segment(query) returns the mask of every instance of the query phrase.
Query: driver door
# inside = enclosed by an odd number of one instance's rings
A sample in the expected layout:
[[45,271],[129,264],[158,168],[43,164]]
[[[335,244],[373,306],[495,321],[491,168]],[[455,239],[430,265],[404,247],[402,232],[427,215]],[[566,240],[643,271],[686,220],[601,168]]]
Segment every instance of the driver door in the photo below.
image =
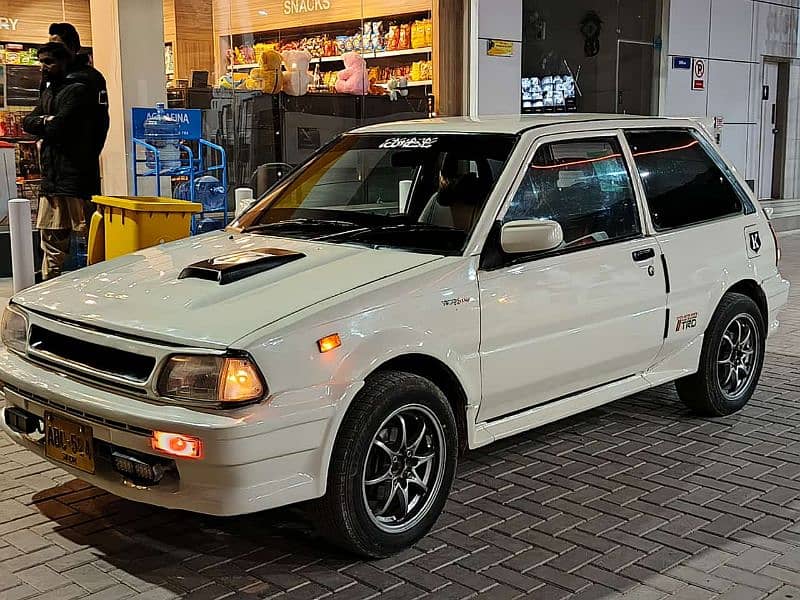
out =
[[586,134],[541,138],[532,150],[527,166],[519,177],[517,190],[499,215],[501,223],[529,219],[551,219],[561,224],[565,242],[556,250],[538,255],[504,255],[500,266],[479,272],[482,317],[480,354],[482,363],[483,395],[478,421],[491,420],[641,373],[649,367],[662,346],[666,312],[666,289],[659,246],[654,238],[644,234],[644,227],[631,176],[622,148],[623,143],[617,132],[593,132]]

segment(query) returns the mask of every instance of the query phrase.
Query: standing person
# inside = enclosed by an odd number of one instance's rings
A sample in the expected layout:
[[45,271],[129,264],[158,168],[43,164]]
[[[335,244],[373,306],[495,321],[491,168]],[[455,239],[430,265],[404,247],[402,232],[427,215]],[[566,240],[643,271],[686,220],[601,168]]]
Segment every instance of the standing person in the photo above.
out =
[[97,195],[101,193],[101,187],[99,156],[105,143],[109,127],[109,112],[106,80],[102,74],[90,64],[88,55],[80,53],[81,49],[80,37],[75,27],[69,23],[52,23],[49,28],[50,41],[61,43],[69,50],[72,56],[72,60],[68,70],[70,78],[80,81],[88,86],[94,99],[95,126],[94,133],[95,150],[98,156],[96,182],[91,195]]
[[73,57],[64,44],[50,42],[39,48],[38,57],[46,86],[41,95],[37,106],[23,121],[23,129],[41,140],[41,154],[42,178],[37,226],[40,230],[44,255],[42,274],[44,281],[60,275],[69,250],[70,234],[85,236],[87,232],[87,205],[96,187],[98,153],[96,127],[95,100],[89,86],[70,75],[69,70]]

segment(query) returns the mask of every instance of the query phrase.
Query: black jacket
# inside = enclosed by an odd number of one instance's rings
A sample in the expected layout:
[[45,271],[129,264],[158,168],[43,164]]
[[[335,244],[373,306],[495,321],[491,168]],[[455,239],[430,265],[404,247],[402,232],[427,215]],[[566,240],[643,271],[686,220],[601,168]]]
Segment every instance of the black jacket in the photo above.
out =
[[89,55],[77,54],[69,71],[69,78],[85,84],[89,87],[96,102],[95,142],[99,153],[102,149],[105,143],[109,127],[109,111],[106,81],[102,73],[89,64]]
[[99,154],[96,109],[96,101],[89,86],[70,74],[61,82],[53,83],[42,92],[37,106],[23,121],[24,130],[42,140],[41,161],[43,179],[40,189],[41,194],[88,198],[99,192]]

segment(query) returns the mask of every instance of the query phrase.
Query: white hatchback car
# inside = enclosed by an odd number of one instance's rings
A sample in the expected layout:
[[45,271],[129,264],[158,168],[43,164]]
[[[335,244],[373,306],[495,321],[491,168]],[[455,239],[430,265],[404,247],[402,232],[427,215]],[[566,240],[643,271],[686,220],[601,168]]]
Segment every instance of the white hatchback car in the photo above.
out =
[[766,215],[702,127],[692,120],[553,115],[521,118],[435,120],[371,126],[340,137],[275,186],[227,230],[152,248],[70,274],[15,295],[3,318],[0,375],[5,395],[3,429],[18,443],[98,487],[133,500],[216,515],[235,515],[313,499],[321,531],[346,548],[372,558],[391,554],[419,540],[438,518],[454,478],[459,449],[477,447],[674,380],[681,398],[698,414],[729,415],[746,404],[759,380],[767,338],[790,288],[777,269],[778,247]]

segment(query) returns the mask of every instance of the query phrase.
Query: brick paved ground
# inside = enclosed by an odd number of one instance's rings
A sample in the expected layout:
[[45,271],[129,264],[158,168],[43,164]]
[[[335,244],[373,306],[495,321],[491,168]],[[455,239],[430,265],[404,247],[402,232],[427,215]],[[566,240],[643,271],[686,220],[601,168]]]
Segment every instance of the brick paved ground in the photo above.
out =
[[[634,598],[641,599],[800,600],[800,335],[800,285],[784,318],[785,330],[772,341],[762,384],[749,408],[734,417],[709,421],[692,418],[679,403],[671,386],[661,388],[466,455],[445,513],[432,534],[413,549],[391,559],[370,563],[354,561],[319,542],[294,510],[284,510],[234,519],[220,519],[152,508],[118,499],[78,481],[0,437],[0,599],[72,599],[252,598],[277,596],[294,599],[335,598],[468,598]],[[800,236],[783,238],[786,275],[800,282]]]

